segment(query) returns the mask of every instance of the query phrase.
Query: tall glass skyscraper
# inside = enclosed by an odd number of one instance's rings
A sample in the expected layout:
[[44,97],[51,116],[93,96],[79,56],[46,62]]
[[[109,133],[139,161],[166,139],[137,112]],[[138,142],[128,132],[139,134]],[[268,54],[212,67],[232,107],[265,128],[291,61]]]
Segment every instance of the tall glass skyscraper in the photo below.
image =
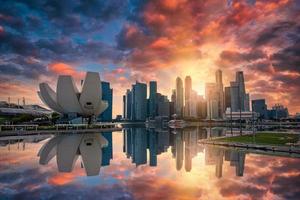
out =
[[147,85],[143,83],[136,82],[136,84],[132,86],[132,95],[131,114],[131,120],[138,120],[145,121],[147,117]]
[[191,103],[192,99],[191,101],[192,89],[192,80],[190,76],[186,76],[185,81],[185,101],[184,112],[184,116],[189,117],[191,116]]
[[218,99],[218,113],[220,114],[218,114],[221,119],[225,110],[224,107],[224,94],[223,85],[222,76],[222,72],[221,70],[217,70],[216,73],[216,85],[218,92],[217,91],[218,95],[217,93]]
[[102,88],[102,100],[103,100],[108,102],[108,107],[103,113],[98,116],[98,121],[112,121],[112,115],[113,97],[113,89],[110,88],[110,83],[108,82],[103,82],[102,80],[101,84]]
[[156,106],[157,102],[156,98],[157,90],[157,82],[155,81],[150,81],[150,87],[149,104],[149,116],[150,118],[154,118],[157,114],[157,110]]
[[178,116],[182,116],[183,106],[183,83],[181,78],[179,77],[177,77],[176,82],[176,103],[175,110],[176,108],[176,113]]

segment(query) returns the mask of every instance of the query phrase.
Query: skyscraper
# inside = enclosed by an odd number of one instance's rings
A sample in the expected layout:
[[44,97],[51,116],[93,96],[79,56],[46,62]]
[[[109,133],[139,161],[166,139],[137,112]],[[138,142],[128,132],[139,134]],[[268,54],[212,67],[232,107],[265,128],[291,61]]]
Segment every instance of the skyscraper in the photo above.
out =
[[149,104],[149,116],[150,118],[154,118],[157,114],[156,101],[157,85],[157,82],[155,81],[150,81],[150,87]]
[[126,95],[126,102],[125,113],[126,117],[124,117],[128,120],[132,119],[131,118],[132,106],[132,92],[128,89],[127,88]]
[[108,108],[102,113],[98,116],[98,120],[101,121],[112,121],[112,113],[113,95],[113,89],[110,88],[110,83],[108,82],[103,82],[102,80],[101,84],[102,90],[102,100],[104,100],[108,102]]
[[243,71],[240,71],[236,72],[236,83],[238,84],[239,90],[239,94],[238,92],[239,96],[240,106],[239,108],[242,110],[240,111],[245,111],[245,106],[246,98],[245,87]]
[[132,86],[132,95],[131,114],[131,119],[134,120],[138,120],[145,121],[147,117],[147,85],[143,83],[136,82],[136,84]]
[[225,109],[224,107],[225,111],[227,108],[231,108],[231,98],[230,87],[225,87],[225,93],[224,97],[225,96],[224,101]]
[[224,110],[225,112],[224,105],[224,94],[223,87],[222,76],[222,72],[221,70],[217,70],[215,76],[216,74],[216,84],[218,103],[218,114],[221,119],[223,116]]
[[185,81],[185,99],[184,112],[184,116],[189,117],[190,117],[191,113],[191,103],[192,87],[192,80],[190,76],[186,76]]
[[245,91],[245,87],[243,71],[239,71],[237,72],[236,73],[236,81],[230,83],[231,87],[230,91],[231,101],[231,108],[233,112],[242,111],[249,111],[250,109],[249,100],[250,98],[248,93],[247,95]]
[[231,101],[230,99],[231,105],[231,111],[234,112],[238,112],[240,110],[240,106],[241,102],[239,91],[239,84],[236,82],[230,82],[230,93]]
[[207,102],[207,119],[215,119],[219,118],[219,110],[218,91],[217,87],[215,83],[206,83],[205,91],[205,95]]
[[171,102],[175,103],[176,101],[176,89],[173,89],[172,91]]
[[178,116],[182,116],[183,106],[183,83],[180,77],[177,77],[176,82],[176,106],[175,110],[176,108],[176,113]]
[[247,93],[245,94],[244,107],[244,111],[250,111],[250,97],[249,93]]
[[122,96],[123,104],[123,119],[126,119],[126,95],[124,95]]
[[197,114],[200,119],[205,119],[207,116],[207,103],[204,98],[203,96],[199,95],[198,94],[197,105]]

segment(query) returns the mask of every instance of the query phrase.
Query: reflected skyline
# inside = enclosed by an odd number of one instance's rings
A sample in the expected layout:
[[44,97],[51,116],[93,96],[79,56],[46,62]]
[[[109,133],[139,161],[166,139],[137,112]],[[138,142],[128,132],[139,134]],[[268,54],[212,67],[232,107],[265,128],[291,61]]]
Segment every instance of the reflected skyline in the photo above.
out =
[[[108,146],[102,149],[102,163],[99,172],[94,176],[88,176],[79,159],[75,163],[71,172],[59,172],[56,159],[51,159],[47,165],[40,165],[37,152],[54,137],[42,139],[34,136],[19,138],[20,144],[12,142],[15,138],[10,141],[1,140],[0,153],[0,196],[9,199],[13,198],[24,199],[42,198],[47,199],[51,198],[66,199],[79,197],[85,198],[134,199],[228,199],[236,198],[245,199],[271,199],[299,199],[300,190],[290,185],[297,185],[300,177],[299,170],[300,159],[273,154],[269,155],[260,154],[210,146],[198,145],[197,140],[208,138],[210,129],[185,129],[176,133],[172,130],[135,128],[127,129],[123,132],[115,132],[101,135],[108,141]],[[99,154],[100,149],[94,153],[87,155],[93,158]],[[24,142],[26,149],[20,148]],[[66,197],[63,192],[67,192],[70,196]],[[107,148],[109,153],[105,154],[105,148]],[[127,143],[123,140],[128,139]],[[112,146],[108,147],[111,142]]]
[[[176,134],[170,130],[156,132],[155,129],[137,128],[132,128],[123,130],[124,136],[124,152],[128,158],[130,158],[137,166],[145,164],[152,166],[157,166],[157,156],[162,153],[166,153],[170,147],[172,153],[172,157],[175,161],[176,165],[176,170],[179,171],[183,169],[187,172],[191,171],[193,166],[192,162],[194,157],[196,157],[198,153],[204,153],[205,157],[205,165],[210,165],[215,166],[215,176],[221,179],[222,175],[223,161],[229,162],[231,167],[235,167],[236,176],[243,176],[246,153],[241,151],[237,151],[214,146],[202,145],[198,144],[198,141],[202,139],[207,139],[209,135],[216,137],[226,133],[221,129],[210,129],[197,127],[188,129],[177,130]],[[149,152],[149,156],[147,156],[147,149]]]

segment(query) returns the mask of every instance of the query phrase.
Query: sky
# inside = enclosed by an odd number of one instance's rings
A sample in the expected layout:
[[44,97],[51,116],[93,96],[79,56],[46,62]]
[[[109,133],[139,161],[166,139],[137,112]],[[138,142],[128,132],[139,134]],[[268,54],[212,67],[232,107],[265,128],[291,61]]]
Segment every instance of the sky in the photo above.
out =
[[225,86],[234,80],[235,71],[243,70],[245,75],[246,87],[251,99],[265,98],[269,107],[277,103],[281,103],[288,107],[292,114],[300,111],[300,0],[227,0],[161,0],[141,1],[133,0],[88,1],[80,0],[33,0],[23,1],[1,0],[0,9],[0,100],[7,100],[9,96],[12,102],[17,102],[18,98],[26,97],[26,103],[33,103],[42,104],[37,95],[38,86],[39,82],[47,82],[55,89],[58,75],[65,74],[73,75],[78,84],[84,77],[86,71],[95,71],[100,73],[101,80],[109,81],[114,91],[114,98],[113,115],[122,114],[122,96],[125,92],[135,81],[148,82],[152,80],[158,80],[158,91],[170,96],[177,76],[191,75],[194,89],[200,94],[204,94],[205,83],[215,81],[214,73],[218,69],[223,70],[223,81]]

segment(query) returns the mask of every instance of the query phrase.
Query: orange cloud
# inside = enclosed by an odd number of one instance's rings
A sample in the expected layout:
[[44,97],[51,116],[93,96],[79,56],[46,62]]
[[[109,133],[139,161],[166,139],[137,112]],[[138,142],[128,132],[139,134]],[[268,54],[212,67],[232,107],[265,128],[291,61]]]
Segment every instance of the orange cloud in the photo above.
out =
[[54,74],[70,75],[76,78],[78,78],[83,77],[84,73],[83,72],[79,72],[77,71],[71,66],[65,63],[60,62],[56,62],[54,63],[50,63],[48,67],[49,71],[56,73]]
[[166,37],[163,37],[159,38],[153,42],[150,46],[151,48],[156,49],[162,49],[167,48],[171,45],[171,41],[167,38]]

